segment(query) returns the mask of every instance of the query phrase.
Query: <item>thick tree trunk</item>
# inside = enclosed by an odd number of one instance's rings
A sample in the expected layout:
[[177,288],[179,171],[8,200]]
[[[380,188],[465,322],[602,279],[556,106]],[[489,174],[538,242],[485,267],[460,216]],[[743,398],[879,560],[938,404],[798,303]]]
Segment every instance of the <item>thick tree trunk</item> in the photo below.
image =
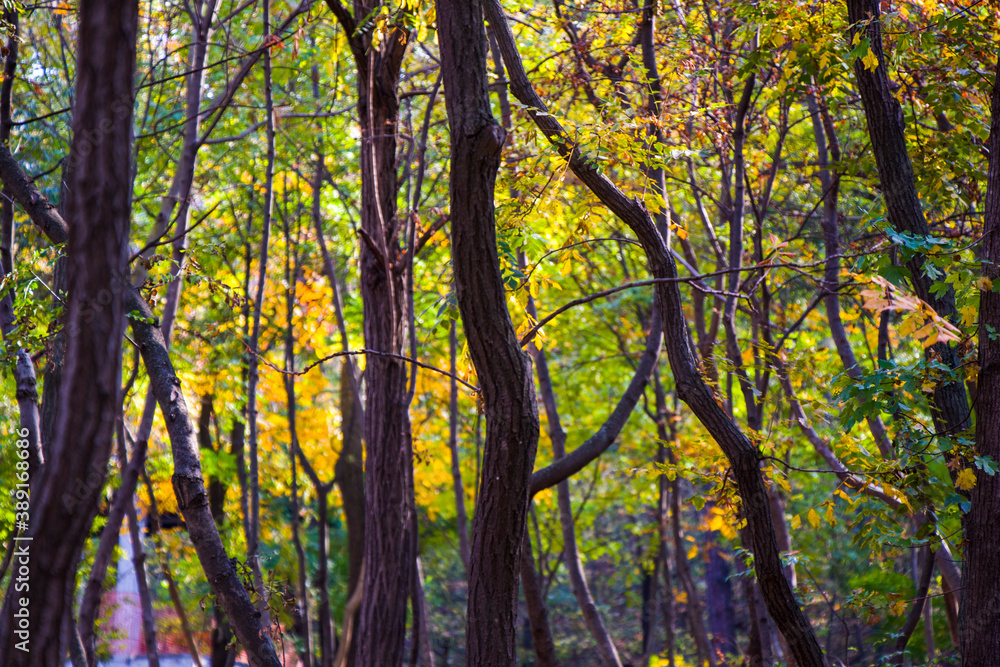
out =
[[353,17],[339,0],[326,0],[345,32],[357,67],[358,111],[362,139],[360,147],[361,189],[360,264],[365,346],[376,353],[367,355],[365,372],[366,402],[364,413],[366,518],[365,523],[365,579],[358,642],[360,664],[370,667],[403,663],[407,598],[415,556],[408,532],[413,504],[413,493],[406,365],[402,360],[377,353],[403,354],[406,289],[404,277],[407,259],[399,243],[403,222],[397,217],[396,128],[399,104],[398,87],[400,68],[408,41],[408,29],[395,25],[378,45],[372,43],[371,26],[366,18],[378,7],[369,0],[354,0]]
[[[16,519],[25,523],[16,572],[31,588],[9,587],[0,618],[0,652],[9,665],[60,665],[64,647],[61,640],[69,586],[94,517],[105,479],[119,406],[121,335],[126,311],[118,294],[127,276],[126,262],[130,214],[130,150],[138,3],[133,0],[83,0],[79,7],[76,90],[69,161],[87,167],[70,169],[66,207],[69,229],[67,249],[67,279],[71,288],[68,300],[66,365],[60,397],[61,406],[73,406],[58,413],[50,453],[29,500],[27,490],[16,499],[23,503]],[[28,461],[23,456],[23,475],[22,484],[28,481]]]
[[472,358],[480,384],[487,425],[479,495],[473,523],[466,636],[468,665],[513,665],[515,660],[518,569],[529,499],[528,486],[537,445],[539,422],[529,357],[522,351],[509,316],[497,254],[493,194],[505,133],[493,118],[487,90],[486,37],[479,1],[440,0],[436,2],[443,75],[451,140],[450,191],[452,230],[452,257],[459,307]]
[[[980,470],[975,470],[977,482],[970,494],[971,508],[965,518],[965,535],[966,539],[961,641],[964,667],[983,667],[996,663],[1000,654],[1000,568],[1000,473],[991,476]],[[993,283],[993,288],[981,289],[980,298],[978,398],[976,428],[976,453],[1000,462],[1000,343],[995,332],[1000,331],[1000,57],[998,59],[991,100],[988,179],[984,223],[983,258],[983,276]]]
[[[878,66],[870,71],[859,58],[854,63],[855,76],[865,112],[872,150],[876,161],[888,221],[896,231],[922,237],[929,237],[930,231],[923,212],[905,139],[903,110],[891,89],[887,71],[887,60],[883,51],[881,35],[880,4],[879,0],[847,0],[851,36],[858,34],[869,39],[871,49],[878,58]],[[938,431],[953,437],[968,428],[970,412],[964,383],[960,380],[938,383],[933,390],[932,403],[934,420]],[[924,256],[916,253],[907,263],[915,293],[942,317],[953,318],[956,313],[954,291],[949,287],[945,293],[935,294],[930,290],[934,280],[924,272]],[[924,352],[950,368],[955,369],[959,364],[957,348],[941,341],[931,346]]]

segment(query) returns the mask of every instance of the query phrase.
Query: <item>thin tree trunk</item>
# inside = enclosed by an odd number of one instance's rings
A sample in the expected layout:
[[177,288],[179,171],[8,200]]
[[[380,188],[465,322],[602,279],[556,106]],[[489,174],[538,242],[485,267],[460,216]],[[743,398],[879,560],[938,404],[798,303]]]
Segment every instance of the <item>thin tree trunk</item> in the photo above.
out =
[[522,588],[526,604],[537,667],[554,667],[559,664],[556,659],[554,645],[542,590],[539,583],[532,553],[532,547],[529,534],[525,530],[520,561],[520,574]]
[[[198,138],[204,66],[216,1],[210,0],[206,3],[197,2],[198,22],[193,28],[187,82],[183,144],[168,194],[162,198],[158,214],[132,278],[134,284],[141,284],[147,275],[143,264],[155,251],[154,244],[167,233],[176,209],[180,205],[176,218],[177,225],[172,246],[172,260],[165,304],[160,320],[164,338],[169,345],[173,323],[178,309],[183,281],[181,275],[185,263],[188,238],[186,234],[190,195],[193,183],[199,143]],[[125,513],[126,503],[133,502],[139,471],[145,463],[146,452],[155,414],[156,402],[151,392],[147,392],[136,440],[139,446],[132,452],[132,465],[122,471],[122,479],[115,502],[109,513],[80,608],[78,629],[89,658],[93,662],[94,628],[104,581]]]
[[159,657],[157,647],[157,638],[152,603],[152,599],[148,584],[147,572],[145,566],[146,555],[143,545],[141,529],[134,504],[127,508],[128,523],[133,552],[133,564],[137,579],[142,618],[142,628],[146,651],[147,662],[150,667],[159,667]]
[[[26,349],[17,350],[14,374],[20,421],[18,433],[20,449],[22,444],[28,453],[28,466],[26,479],[17,478],[19,483],[28,485],[45,462],[40,437],[40,418],[35,367]],[[15,80],[20,36],[18,11],[4,11],[3,18],[8,36],[2,83],[0,87],[0,144],[6,146],[9,142],[12,127],[11,110],[11,97]],[[6,186],[0,204],[0,280],[5,279],[13,270],[14,224],[14,203]],[[11,289],[0,297],[0,329],[5,340],[9,339],[15,325],[14,304],[15,292]]]
[[142,473],[143,481],[149,498],[150,506],[149,516],[151,521],[150,532],[153,536],[155,547],[155,551],[159,557],[161,574],[167,583],[169,596],[180,623],[185,642],[193,660],[198,667],[202,665],[198,649],[186,610],[183,605],[175,579],[173,575],[169,553],[165,547],[162,540],[160,517],[158,506],[150,478],[144,469]]
[[[823,299],[832,338],[847,375],[856,380],[862,377],[864,373],[857,360],[841,318],[839,296],[840,282],[839,197],[839,175],[835,169],[831,169],[831,157],[834,164],[839,163],[841,158],[838,139],[828,113],[821,109],[814,93],[810,90],[806,95],[817,151],[820,183],[824,193],[822,225],[825,255],[824,270]],[[880,417],[868,417],[868,424],[874,440],[884,458],[892,458],[892,447]]]
[[301,626],[304,646],[299,658],[305,667],[311,667],[312,652],[310,635],[311,627],[309,613],[306,558],[300,535],[300,523],[296,452],[300,447],[297,434],[295,380],[295,356],[294,319],[295,291],[298,278],[298,257],[296,252],[294,269],[291,255],[292,241],[287,216],[284,220],[284,231],[286,251],[285,264],[285,280],[286,286],[285,373],[286,402],[289,427],[289,442],[288,453],[291,470],[292,518],[292,536],[297,558],[298,585],[295,603],[297,607],[298,622]]
[[[414,573],[414,579],[411,592],[411,601],[413,609],[413,637],[412,654],[410,664],[415,665],[420,664],[426,667],[434,667],[435,663],[429,631],[427,603],[424,588],[422,568],[419,556],[415,558]],[[414,533],[416,530],[416,525],[414,525]]]
[[[670,483],[671,527],[677,575],[687,596],[687,615],[697,650],[700,664],[708,663],[714,666],[714,660],[704,622],[700,598],[690,571],[684,546],[683,534],[680,523],[680,502],[679,481],[676,476]],[[676,463],[675,449],[677,445],[676,427],[667,408],[664,390],[657,371],[654,375],[654,387],[657,411],[657,430],[659,439],[669,445],[666,450],[667,462],[672,465]]]
[[925,546],[922,550],[921,556],[924,563],[917,582],[915,599],[908,613],[903,626],[896,640],[894,648],[894,664],[902,667],[905,661],[904,657],[907,644],[922,616],[925,602],[934,568],[935,559],[931,550]]
[[[668,476],[662,473],[658,479],[659,490],[657,508],[657,524],[659,543],[659,549],[658,558],[661,562],[661,570],[663,574],[663,614],[665,634],[665,645],[668,667],[675,667],[676,642],[674,629],[675,615],[675,602],[670,564],[669,543],[669,528],[670,486]],[[666,464],[666,443],[658,437],[657,463],[661,465]],[[663,419],[667,417],[659,415],[657,419]]]
[[458,384],[455,376],[457,372],[456,361],[457,350],[456,327],[456,322],[452,320],[449,333],[450,383],[449,418],[449,447],[451,455],[451,463],[453,483],[456,505],[456,520],[459,543],[459,552],[467,580],[469,571],[469,547],[468,524],[465,503],[465,495],[462,477],[458,447],[458,428],[459,424],[458,401]]

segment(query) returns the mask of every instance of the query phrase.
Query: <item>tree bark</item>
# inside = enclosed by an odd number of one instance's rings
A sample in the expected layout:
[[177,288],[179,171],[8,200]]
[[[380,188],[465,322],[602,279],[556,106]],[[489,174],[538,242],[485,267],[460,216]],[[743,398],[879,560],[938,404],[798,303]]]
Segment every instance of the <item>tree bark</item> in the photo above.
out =
[[[859,35],[869,40],[871,49],[878,58],[878,66],[870,71],[860,59],[854,61],[854,71],[866,117],[871,144],[877,167],[888,221],[896,231],[922,237],[930,237],[930,230],[923,212],[905,139],[903,111],[890,86],[881,36],[880,2],[876,0],[847,0],[848,18],[851,24],[850,36]],[[954,437],[969,426],[970,410],[964,384],[960,379],[938,383],[932,392],[932,411],[937,431]],[[930,290],[934,280],[925,272],[923,254],[915,254],[907,263],[913,288],[918,297],[929,305],[942,317],[953,318],[956,314],[954,290],[950,287],[944,293],[937,295]],[[940,341],[926,349],[925,355],[935,355],[940,362],[954,370],[959,364],[957,348]]]
[[535,567],[530,537],[526,529],[523,538],[524,542],[520,559],[520,569],[521,583],[526,603],[532,641],[538,667],[555,667],[558,663],[555,653],[555,649],[543,594]]
[[450,188],[453,263],[458,302],[471,357],[478,376],[487,425],[479,493],[473,524],[466,634],[467,662],[476,666],[513,665],[515,660],[518,569],[529,499],[528,486],[538,440],[539,424],[530,359],[522,350],[506,308],[506,298],[497,255],[493,193],[505,133],[493,117],[487,89],[486,38],[479,1],[436,0],[444,88],[451,141]]
[[[86,162],[86,168],[70,169],[66,207],[68,221],[67,276],[70,289],[67,319],[68,347],[59,403],[69,408],[58,413],[48,456],[29,503],[27,490],[18,500],[25,503],[16,519],[27,523],[24,557],[18,556],[18,577],[23,565],[27,589],[10,586],[0,616],[0,652],[11,665],[52,665],[61,663],[64,655],[61,639],[67,600],[66,595],[94,517],[105,479],[119,403],[120,357],[125,311],[115,291],[127,277],[126,263],[130,215],[130,142],[138,13],[136,0],[81,1],[77,45],[77,77],[69,163]],[[23,478],[17,481],[28,482],[28,463],[24,455]],[[29,622],[23,627],[14,614],[26,614]]]
[[[345,356],[342,363],[339,390],[342,441],[341,449],[334,467],[334,479],[341,494],[348,534],[348,590],[353,591],[357,587],[365,554],[365,474],[363,464],[363,436],[364,422],[363,407],[356,366],[351,356]],[[312,206],[313,223],[323,259],[324,272],[331,287],[334,309],[341,340],[342,351],[347,352],[350,347],[343,310],[344,290],[339,281],[335,264],[328,250],[322,227],[321,198],[323,179],[323,155],[319,153],[316,164]],[[320,641],[324,656],[324,667],[330,667],[334,659],[333,649],[335,641],[327,584],[322,588],[318,612],[321,629]],[[324,555],[320,563],[321,573],[317,572],[317,581],[329,581],[325,557],[327,546],[326,539],[327,531],[325,521],[329,488],[316,486],[323,520],[320,525],[321,551]],[[354,627],[360,622],[360,610],[356,609]],[[354,642],[349,657],[357,655],[357,643]]]
[[[963,580],[965,584],[961,618],[961,639],[963,667],[983,667],[995,663],[1000,653],[1000,556],[1000,473],[989,475],[981,470],[974,470],[978,482],[970,493],[971,507],[964,522],[966,544]],[[1000,325],[1000,57],[998,59],[991,97],[988,179],[985,208],[982,275],[994,285],[980,290],[978,401],[975,437],[976,454],[1000,461]]]
[[[361,132],[361,238],[360,264],[365,348],[397,355],[403,354],[406,305],[405,269],[407,260],[398,240],[404,225],[397,215],[396,136],[399,72],[410,32],[396,24],[377,45],[372,42],[371,22],[360,25],[379,6],[371,0],[354,0],[353,17],[339,0],[326,0],[345,32],[357,67],[358,113]],[[407,596],[415,560],[408,532],[413,503],[413,492],[406,364],[400,359],[376,354],[367,356],[365,372],[366,402],[364,415],[366,515],[365,526],[365,585],[357,638],[361,664],[370,667],[401,664],[404,659]]]
[[900,631],[895,643],[893,656],[894,664],[900,667],[905,663],[905,650],[910,638],[921,618],[926,600],[935,562],[933,553],[926,545],[922,550],[923,566],[917,583],[915,599],[908,613],[903,627]]

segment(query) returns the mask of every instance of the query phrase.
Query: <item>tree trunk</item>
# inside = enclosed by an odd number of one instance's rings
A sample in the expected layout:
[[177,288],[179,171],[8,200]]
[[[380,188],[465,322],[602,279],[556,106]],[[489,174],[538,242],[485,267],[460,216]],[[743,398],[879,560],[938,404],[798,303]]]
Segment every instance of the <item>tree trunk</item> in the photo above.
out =
[[450,188],[452,236],[452,257],[459,308],[472,360],[477,372],[487,424],[479,494],[473,524],[466,631],[467,664],[480,666],[515,664],[518,568],[529,501],[528,486],[537,446],[539,423],[529,356],[522,351],[509,316],[497,253],[493,193],[505,133],[493,118],[487,89],[486,38],[479,1],[440,0],[436,2],[443,77],[451,141]]
[[[68,226],[67,281],[71,288],[68,300],[66,366],[60,396],[61,406],[73,406],[58,413],[49,454],[30,499],[26,488],[16,491],[16,521],[23,521],[27,540],[18,542],[17,573],[31,588],[9,587],[0,616],[0,652],[11,665],[60,665],[65,647],[61,640],[67,600],[66,591],[74,577],[106,477],[115,421],[119,410],[120,357],[125,310],[119,296],[122,283],[127,280],[127,251],[130,215],[130,151],[138,5],[134,0],[82,0],[78,11],[77,77],[69,163],[87,167],[70,169],[66,207]],[[28,482],[27,449],[21,449],[18,474],[18,482]]]
[[403,328],[406,317],[405,254],[398,241],[403,225],[397,215],[396,128],[399,104],[398,87],[400,68],[408,42],[409,30],[395,25],[377,45],[372,42],[372,29],[367,17],[379,6],[369,0],[354,0],[353,17],[339,0],[326,0],[329,7],[343,27],[357,67],[358,112],[361,134],[361,237],[360,264],[365,346],[374,353],[367,355],[365,373],[366,401],[364,413],[366,518],[365,523],[365,580],[357,642],[361,664],[370,667],[401,664],[404,659],[407,596],[415,557],[409,535],[410,515],[413,505],[413,493],[406,365],[402,360],[378,353],[402,355],[405,338]]
[[[217,599],[221,601],[252,666],[278,667],[279,663],[273,646],[264,632],[233,566],[226,554],[208,508],[207,495],[202,478],[192,422],[161,331],[149,323],[154,320],[151,310],[136,290],[124,279],[115,283],[119,289],[112,294],[124,299],[126,312],[136,311],[140,317],[131,320],[132,334],[143,357],[154,395],[164,415],[168,415],[166,422],[174,463],[173,485],[178,502],[203,569]],[[69,237],[69,227],[56,209],[32,184],[4,147],[0,147],[0,180],[10,186],[16,200],[28,213],[36,227],[54,243],[65,243]]]
[[[249,355],[247,393],[248,447],[249,466],[248,489],[250,507],[249,530],[247,537],[247,562],[251,569],[254,586],[258,596],[256,602],[263,626],[268,627],[271,623],[268,600],[269,592],[263,581],[259,556],[260,522],[260,506],[257,403],[257,385],[259,377],[259,345],[264,291],[267,278],[267,270],[274,196],[275,142],[274,109],[272,91],[271,49],[267,47],[264,51],[264,83],[266,138],[266,156],[263,213],[258,261],[258,272],[253,311],[253,324],[248,346]],[[270,35],[270,0],[263,0],[263,35]]]
[[[981,470],[975,470],[977,483],[970,493],[971,508],[964,521],[966,543],[963,579],[965,587],[962,609],[962,647],[963,667],[983,667],[995,663],[1000,653],[1000,557],[1000,474],[989,475]],[[983,258],[983,276],[994,285],[981,290],[980,297],[978,401],[976,427],[976,453],[1000,462],[1000,341],[997,334],[1000,330],[1000,57],[998,59],[991,100],[988,179],[984,223]]]
[[[335,481],[341,494],[348,534],[348,590],[353,591],[357,587],[365,554],[365,475],[363,465],[363,439],[364,419],[358,374],[351,356],[344,356],[341,370],[339,392],[341,419],[342,447],[334,467]],[[316,161],[312,208],[313,223],[323,259],[324,270],[332,292],[334,309],[341,340],[342,351],[347,352],[350,348],[343,310],[343,292],[333,259],[328,250],[322,228],[321,201],[323,178],[323,158],[320,152]],[[330,610],[327,567],[325,557],[327,546],[326,538],[327,532],[326,519],[328,486],[317,489],[323,519],[320,525],[321,551],[324,556],[320,563],[321,573],[317,572],[317,580],[326,582],[321,590],[320,606],[318,611],[321,629],[320,639],[324,657],[324,667],[331,667],[334,659],[334,624]],[[348,658],[350,665],[357,654],[357,642],[354,642]],[[354,628],[360,621],[360,610],[355,611]]]
[[[929,237],[930,231],[923,212],[905,139],[903,111],[890,86],[887,71],[887,60],[883,51],[881,35],[880,4],[877,0],[847,0],[851,36],[858,34],[869,39],[871,49],[878,58],[878,66],[870,71],[860,59],[854,61],[854,71],[866,117],[871,146],[876,161],[888,221],[896,231],[922,237]],[[965,386],[961,380],[938,383],[933,390],[932,411],[937,431],[954,437],[968,427],[970,412]],[[913,288],[918,297],[932,307],[941,317],[952,318],[956,315],[954,290],[949,287],[945,293],[935,294],[930,290],[934,280],[924,272],[924,256],[916,253],[907,263]],[[958,366],[958,352],[954,346],[940,341],[926,349],[925,354],[952,369]]]

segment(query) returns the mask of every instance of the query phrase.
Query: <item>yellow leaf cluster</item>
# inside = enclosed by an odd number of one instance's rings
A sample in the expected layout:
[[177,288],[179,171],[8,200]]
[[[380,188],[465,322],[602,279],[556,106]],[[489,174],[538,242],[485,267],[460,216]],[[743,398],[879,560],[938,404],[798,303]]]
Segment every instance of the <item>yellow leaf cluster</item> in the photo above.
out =
[[974,471],[970,468],[965,468],[958,473],[955,482],[955,487],[961,490],[971,490],[976,486],[977,480]]

